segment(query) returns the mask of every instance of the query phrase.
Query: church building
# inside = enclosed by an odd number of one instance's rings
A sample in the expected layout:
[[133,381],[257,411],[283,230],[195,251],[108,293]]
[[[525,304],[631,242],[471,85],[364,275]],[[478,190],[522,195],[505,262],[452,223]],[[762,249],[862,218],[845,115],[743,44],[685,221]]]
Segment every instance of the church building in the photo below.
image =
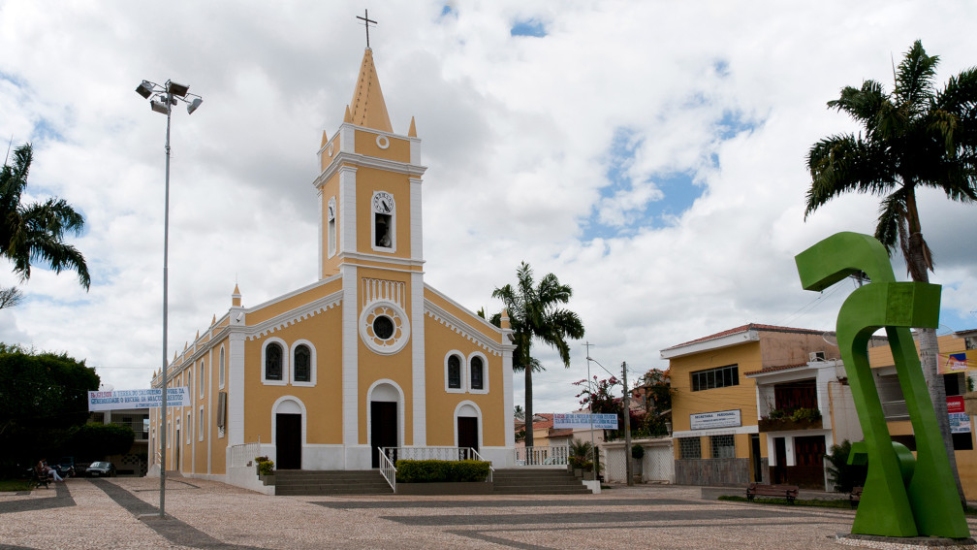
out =
[[[245,307],[241,291],[235,286],[229,310],[205,329],[168,365],[166,382],[157,371],[152,387],[189,387],[191,406],[170,406],[164,427],[159,408],[152,411],[149,449],[158,450],[161,431],[166,430],[166,468],[190,476],[235,482],[232,470],[248,465],[259,453],[273,460],[277,469],[330,470],[364,470],[378,467],[378,447],[471,448],[499,468],[512,463],[514,446],[511,344],[507,318],[499,329],[424,282],[421,143],[412,117],[406,135],[393,132],[370,49],[365,50],[351,103],[336,134],[323,136],[318,152],[320,175],[312,182],[320,213],[318,281],[253,307]],[[159,457],[150,452],[150,462],[158,467]]]

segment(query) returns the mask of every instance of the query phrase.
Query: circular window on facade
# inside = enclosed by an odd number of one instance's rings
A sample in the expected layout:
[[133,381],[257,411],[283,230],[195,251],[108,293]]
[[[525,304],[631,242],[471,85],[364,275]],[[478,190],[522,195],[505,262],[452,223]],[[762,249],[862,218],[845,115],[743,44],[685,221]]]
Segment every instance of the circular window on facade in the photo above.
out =
[[363,311],[360,320],[360,329],[361,337],[368,347],[381,354],[390,354],[395,353],[404,347],[409,338],[409,325],[406,314],[395,304],[387,302],[373,303]]
[[376,317],[372,325],[374,333],[377,337],[383,340],[387,340],[393,336],[395,328],[393,320],[384,315],[381,315]]

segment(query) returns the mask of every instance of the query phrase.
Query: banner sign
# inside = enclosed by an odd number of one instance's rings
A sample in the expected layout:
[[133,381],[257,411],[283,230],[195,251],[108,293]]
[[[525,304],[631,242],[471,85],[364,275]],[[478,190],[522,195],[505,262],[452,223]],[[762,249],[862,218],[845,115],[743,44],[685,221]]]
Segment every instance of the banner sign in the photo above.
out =
[[950,425],[951,433],[955,434],[960,433],[971,433],[971,427],[969,415],[965,413],[965,408],[963,396],[947,396],[947,406]]
[[[161,389],[144,389],[140,390],[102,391],[88,391],[88,404],[90,412],[99,411],[107,411],[124,409],[157,408],[161,407],[162,393]],[[191,406],[189,391],[187,387],[168,388],[167,395],[167,407],[174,406]]]
[[738,427],[742,426],[740,409],[714,412],[693,414],[690,415],[691,430],[700,430],[720,428]]
[[977,366],[969,361],[967,352],[960,352],[946,355],[942,354],[939,355],[939,370],[941,374],[949,374],[965,372],[970,368]]
[[618,418],[616,414],[599,414],[577,413],[556,413],[553,415],[554,429],[573,429],[590,428],[592,424],[594,429],[614,430],[618,430]]

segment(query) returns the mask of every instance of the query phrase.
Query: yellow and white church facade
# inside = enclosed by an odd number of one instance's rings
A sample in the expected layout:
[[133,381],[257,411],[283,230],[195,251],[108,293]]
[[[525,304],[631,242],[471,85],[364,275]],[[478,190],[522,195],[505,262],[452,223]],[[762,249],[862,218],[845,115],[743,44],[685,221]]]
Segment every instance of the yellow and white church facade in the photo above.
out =
[[[245,307],[236,285],[228,312],[215,320],[167,367],[167,387],[189,387],[190,406],[169,407],[165,427],[159,409],[152,410],[150,449],[158,449],[161,431],[166,429],[166,468],[187,476],[217,479],[237,484],[235,472],[258,454],[269,456],[278,469],[360,470],[378,467],[378,447],[471,447],[497,467],[512,464],[514,446],[511,344],[507,318],[499,329],[423,282],[421,143],[412,117],[407,135],[393,133],[370,48],[364,54],[354,94],[339,130],[328,139],[325,133],[318,153],[320,173],[313,183],[320,207],[319,276],[316,282],[254,307]],[[159,372],[155,374],[152,387],[165,385]],[[149,458],[159,468],[159,455]]]

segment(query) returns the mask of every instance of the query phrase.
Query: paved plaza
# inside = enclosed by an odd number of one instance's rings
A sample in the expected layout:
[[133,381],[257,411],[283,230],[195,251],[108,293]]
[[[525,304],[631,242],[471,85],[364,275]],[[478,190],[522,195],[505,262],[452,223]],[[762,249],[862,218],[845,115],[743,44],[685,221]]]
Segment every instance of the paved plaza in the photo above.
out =
[[700,488],[668,486],[617,487],[592,496],[488,496],[450,497],[363,496],[351,497],[270,497],[216,482],[172,477],[167,481],[166,502],[167,519],[158,519],[159,478],[115,478],[111,479],[72,479],[32,493],[0,493],[0,549],[215,549],[238,550],[265,549],[389,548],[394,549],[518,549],[661,548],[786,549],[845,548],[834,541],[834,534],[849,531],[855,513],[845,510],[729,503],[700,498]]

